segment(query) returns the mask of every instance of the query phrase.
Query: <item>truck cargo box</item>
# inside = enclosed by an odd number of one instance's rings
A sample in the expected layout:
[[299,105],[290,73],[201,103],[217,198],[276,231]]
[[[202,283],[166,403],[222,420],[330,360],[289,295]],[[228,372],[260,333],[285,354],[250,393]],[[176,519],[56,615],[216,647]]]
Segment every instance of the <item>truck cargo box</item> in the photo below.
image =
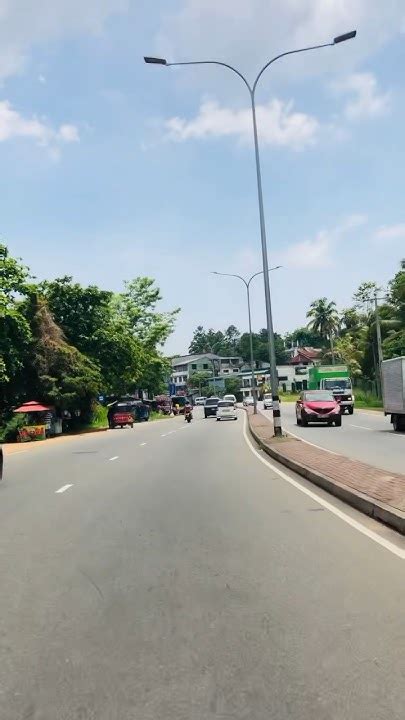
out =
[[383,399],[384,405],[384,412],[387,414],[394,414],[405,415],[405,357],[399,357],[383,361],[381,366],[382,374]]

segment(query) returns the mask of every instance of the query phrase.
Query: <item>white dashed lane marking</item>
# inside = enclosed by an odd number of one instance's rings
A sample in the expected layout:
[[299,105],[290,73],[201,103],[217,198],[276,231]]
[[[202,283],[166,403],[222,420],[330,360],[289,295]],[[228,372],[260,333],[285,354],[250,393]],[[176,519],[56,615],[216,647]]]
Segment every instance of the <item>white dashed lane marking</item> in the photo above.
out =
[[69,488],[73,487],[73,484],[67,484],[63,486],[56,491],[55,490],[55,494],[59,494],[63,493],[69,489]]

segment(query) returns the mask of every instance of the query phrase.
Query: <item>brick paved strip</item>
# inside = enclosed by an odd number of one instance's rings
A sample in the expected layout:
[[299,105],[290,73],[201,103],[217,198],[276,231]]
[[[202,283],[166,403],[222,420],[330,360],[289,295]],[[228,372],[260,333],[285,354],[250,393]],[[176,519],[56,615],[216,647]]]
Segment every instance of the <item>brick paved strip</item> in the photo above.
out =
[[248,417],[250,430],[253,436],[262,448],[275,459],[365,513],[390,525],[405,535],[405,475],[391,473],[367,464],[339,455],[332,454],[307,444],[298,439],[287,437],[277,439],[273,437],[273,423],[262,415],[254,415],[249,410]]

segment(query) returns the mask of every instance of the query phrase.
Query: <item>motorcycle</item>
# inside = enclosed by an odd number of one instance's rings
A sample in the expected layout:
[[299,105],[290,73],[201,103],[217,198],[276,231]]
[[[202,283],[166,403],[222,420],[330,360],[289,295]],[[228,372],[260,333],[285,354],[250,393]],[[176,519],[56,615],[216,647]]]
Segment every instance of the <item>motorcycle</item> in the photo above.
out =
[[185,407],[184,415],[187,422],[190,423],[193,417],[192,415],[192,411],[191,407]]

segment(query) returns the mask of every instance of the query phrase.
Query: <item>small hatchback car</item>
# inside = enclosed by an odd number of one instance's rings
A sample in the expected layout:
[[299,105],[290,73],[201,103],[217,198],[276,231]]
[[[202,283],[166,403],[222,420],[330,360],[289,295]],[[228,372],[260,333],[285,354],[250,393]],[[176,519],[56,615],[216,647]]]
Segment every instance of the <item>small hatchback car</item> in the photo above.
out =
[[307,426],[309,422],[324,423],[330,425],[341,426],[342,420],[340,405],[336,400],[331,392],[321,390],[303,391],[296,404],[296,419],[298,425]]

